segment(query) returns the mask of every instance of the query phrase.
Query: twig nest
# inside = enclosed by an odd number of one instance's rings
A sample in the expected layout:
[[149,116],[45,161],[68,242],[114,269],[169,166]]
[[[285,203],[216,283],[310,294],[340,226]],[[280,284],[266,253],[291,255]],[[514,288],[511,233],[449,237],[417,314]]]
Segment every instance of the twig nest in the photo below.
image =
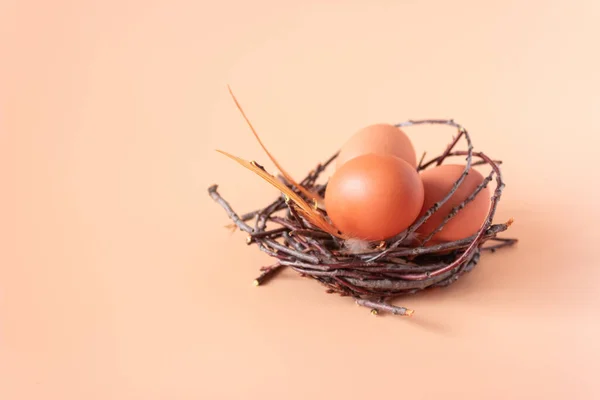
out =
[[[357,304],[376,311],[409,316],[413,310],[389,304],[396,296],[410,294],[429,288],[449,285],[476,266],[483,251],[497,249],[514,244],[516,239],[500,238],[498,234],[508,229],[512,221],[494,224],[493,220],[504,186],[499,163],[483,153],[474,151],[470,136],[464,128],[451,120],[419,120],[397,124],[398,128],[427,124],[442,124],[457,128],[458,134],[441,155],[414,167],[405,161],[389,161],[390,155],[357,156],[339,169],[337,173],[351,172],[360,177],[345,184],[333,177],[328,184],[317,183],[320,174],[336,159],[336,155],[314,169],[297,184],[284,173],[284,183],[267,174],[258,166],[230,156],[285,193],[261,209],[240,215],[219,195],[216,184],[209,188],[209,195],[222,206],[237,227],[248,234],[248,242],[274,258],[273,264],[264,268],[254,284],[264,284],[283,268],[290,268],[300,275],[317,281],[326,287],[326,292],[354,298]],[[354,214],[346,211],[352,207],[359,209],[364,195],[352,198],[353,190],[360,187],[377,196],[376,205],[361,213],[365,219],[361,222],[356,216],[347,223],[342,222],[342,216]],[[402,176],[402,182],[411,182],[410,191],[418,196],[413,205],[393,183],[395,176]],[[360,167],[385,158],[388,168],[384,173]],[[403,205],[408,217],[400,217],[385,207],[393,203]],[[359,225],[383,226],[391,223],[384,233],[360,230]],[[477,165],[488,165],[492,170],[486,178],[472,168]],[[459,156],[466,160],[466,165],[445,165],[445,160]],[[325,195],[326,209],[311,208],[309,204],[318,202]],[[466,140],[467,150],[454,150],[460,139]],[[495,180],[495,190],[488,189],[488,184]],[[377,179],[386,179],[393,184],[378,183]]]

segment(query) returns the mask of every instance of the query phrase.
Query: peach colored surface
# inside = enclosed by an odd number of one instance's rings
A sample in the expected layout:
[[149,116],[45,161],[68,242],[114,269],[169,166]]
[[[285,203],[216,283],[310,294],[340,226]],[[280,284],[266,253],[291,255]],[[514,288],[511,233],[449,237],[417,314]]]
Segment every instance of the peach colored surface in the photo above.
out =
[[[392,399],[598,399],[600,278],[598,255],[598,153],[600,126],[600,59],[598,52],[600,5],[599,1],[249,1],[7,1],[0,2],[0,337],[0,399]],[[510,234],[522,239],[517,248],[485,256],[477,269],[450,288],[403,299],[397,303],[416,309],[414,318],[374,317],[348,299],[325,294],[321,285],[289,273],[261,288],[251,286],[258,268],[270,260],[244,243],[244,234],[226,232],[226,214],[208,198],[206,188],[214,182],[240,212],[262,205],[278,194],[255,176],[213,151],[217,148],[270,165],[229,98],[226,85],[230,84],[268,146],[297,178],[338,148],[351,132],[367,124],[418,118],[454,118],[471,130],[476,147],[504,160],[507,186],[497,220],[516,219]],[[418,152],[441,150],[454,132],[440,128],[407,128]]]

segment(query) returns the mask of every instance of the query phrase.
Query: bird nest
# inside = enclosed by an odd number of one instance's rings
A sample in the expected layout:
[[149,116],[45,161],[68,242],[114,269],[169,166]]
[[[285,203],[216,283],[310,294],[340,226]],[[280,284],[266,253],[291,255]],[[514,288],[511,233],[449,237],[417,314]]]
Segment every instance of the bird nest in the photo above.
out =
[[[297,183],[286,174],[275,176],[268,174],[264,168],[255,162],[249,163],[235,157],[228,155],[255,172],[281,190],[282,195],[261,209],[239,215],[219,193],[215,184],[209,188],[209,194],[225,211],[236,227],[248,234],[246,243],[257,247],[275,260],[272,265],[261,268],[261,272],[254,282],[258,287],[276,276],[282,269],[289,268],[301,276],[315,280],[325,286],[327,292],[352,297],[358,305],[370,308],[372,313],[388,312],[398,315],[411,316],[414,310],[392,304],[391,300],[398,296],[412,294],[430,288],[448,286],[478,265],[481,254],[514,244],[516,239],[497,237],[507,230],[512,222],[492,223],[505,185],[498,162],[482,152],[475,151],[468,131],[452,120],[413,120],[395,125],[403,127],[431,124],[444,125],[455,128],[458,132],[442,154],[427,161],[424,154],[417,168],[421,171],[441,164],[451,157],[460,157],[466,160],[465,169],[446,196],[403,232],[388,240],[353,246],[352,239],[342,238],[322,224],[328,220],[326,211],[320,207],[314,197],[324,196],[327,183],[318,183],[319,177],[338,155],[318,165],[301,181]],[[461,240],[433,244],[430,239],[467,204],[493,181],[495,185],[487,217],[476,234]],[[425,238],[414,240],[416,230],[454,194],[472,168],[479,165],[489,165],[491,172],[469,197],[451,210],[435,231]],[[466,150],[455,149],[462,138],[466,143]],[[304,209],[308,203],[312,210]]]

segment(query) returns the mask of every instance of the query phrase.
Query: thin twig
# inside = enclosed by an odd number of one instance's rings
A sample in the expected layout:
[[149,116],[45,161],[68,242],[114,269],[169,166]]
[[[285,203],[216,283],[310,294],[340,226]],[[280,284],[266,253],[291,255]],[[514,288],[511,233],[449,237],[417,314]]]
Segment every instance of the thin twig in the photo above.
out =
[[271,279],[285,267],[285,266],[279,263],[277,263],[273,265],[265,268],[262,268],[263,272],[253,281],[254,285],[257,286],[261,285],[267,282]]
[[407,316],[412,316],[415,311],[404,307],[395,306],[382,302],[374,301],[366,299],[357,298],[355,301],[358,305],[372,309],[371,313],[376,315],[380,312],[389,312],[396,315]]
[[249,245],[255,242],[257,240],[256,239],[269,237],[270,238],[276,238],[281,236],[287,229],[285,228],[278,228],[271,230],[252,233],[247,237],[246,243]]
[[217,190],[219,185],[215,185],[210,186],[208,190],[209,194],[226,212],[229,217],[236,225],[239,229],[248,233],[252,233],[253,229],[243,221],[239,217],[231,207],[228,202],[223,199],[219,194]]

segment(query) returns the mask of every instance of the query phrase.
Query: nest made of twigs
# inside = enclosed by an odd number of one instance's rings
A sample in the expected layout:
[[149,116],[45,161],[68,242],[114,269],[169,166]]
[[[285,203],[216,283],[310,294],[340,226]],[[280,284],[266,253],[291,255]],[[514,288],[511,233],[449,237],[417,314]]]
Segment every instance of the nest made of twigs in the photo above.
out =
[[[239,216],[217,191],[217,184],[209,188],[209,195],[223,207],[237,228],[247,233],[247,244],[254,245],[275,259],[274,265],[261,268],[262,273],[255,279],[255,285],[259,285],[274,277],[283,268],[290,268],[304,277],[312,278],[327,287],[327,292],[353,297],[358,304],[370,308],[374,314],[382,311],[400,315],[412,315],[413,310],[389,304],[391,299],[400,295],[411,294],[429,288],[449,285],[476,266],[483,251],[495,251],[500,248],[514,244],[517,239],[499,238],[498,234],[508,229],[512,221],[494,224],[493,220],[504,186],[499,161],[492,159],[482,152],[475,152],[468,131],[452,120],[418,120],[396,124],[397,128],[427,124],[441,124],[456,128],[458,133],[442,154],[426,162],[423,157],[417,167],[418,171],[441,164],[449,157],[466,157],[465,169],[446,196],[405,231],[393,238],[382,242],[372,243],[360,250],[350,250],[346,241],[321,229],[299,214],[287,195],[283,194],[265,207]],[[432,245],[427,243],[433,234],[437,232],[483,189],[493,181],[495,185],[487,218],[476,234],[466,239]],[[490,165],[491,171],[480,186],[459,206],[454,207],[437,229],[417,244],[409,239],[419,227],[448,200],[461,184],[472,167],[485,164]],[[296,194],[311,202],[306,196],[307,191],[324,196],[326,184],[317,184],[318,177],[338,155],[335,155],[314,169],[297,186],[280,177],[280,181]],[[461,138],[466,141],[467,150],[454,150]],[[316,210],[321,213],[326,219],[326,211]],[[260,165],[253,163],[258,168],[265,170]]]

